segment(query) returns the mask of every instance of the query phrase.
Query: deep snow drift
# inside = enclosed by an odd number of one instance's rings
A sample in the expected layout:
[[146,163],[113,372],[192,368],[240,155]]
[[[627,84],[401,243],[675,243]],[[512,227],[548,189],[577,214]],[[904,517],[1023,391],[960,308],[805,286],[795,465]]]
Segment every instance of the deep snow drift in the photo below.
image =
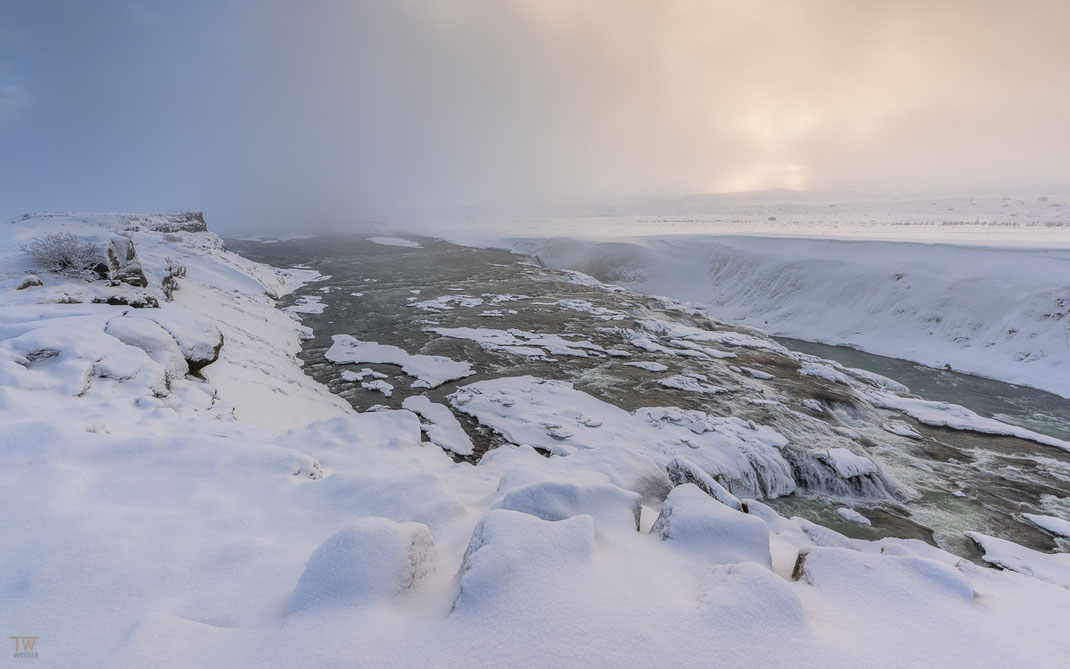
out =
[[935,245],[907,242],[742,237],[684,236],[607,242],[556,239],[516,241],[513,248],[536,255],[551,267],[571,268],[638,291],[702,303],[718,318],[757,326],[772,334],[831,344],[844,344],[879,354],[977,374],[1070,397],[1070,249]]
[[[758,500],[741,500],[704,474],[702,456],[744,471],[739,454],[765,454],[772,468],[784,438],[760,424],[675,410],[626,412],[562,383],[519,377],[467,383],[451,395],[451,404],[523,442],[498,446],[475,464],[449,456],[469,448],[437,403],[409,401],[409,409],[357,413],[302,373],[294,354],[307,330],[273,299],[316,275],[307,271],[276,270],[228,253],[212,232],[183,229],[167,217],[65,215],[29,217],[0,226],[0,481],[4,542],[0,544],[0,624],[12,635],[34,635],[42,662],[56,666],[553,666],[579,662],[593,666],[899,666],[1062,666],[1070,649],[1063,627],[1070,599],[1053,556],[977,539],[1013,572],[981,567],[916,540],[856,541],[798,518],[786,519]],[[132,240],[149,285],[140,288],[42,273],[18,249],[31,237],[58,229],[98,243]],[[649,322],[641,345],[673,347],[683,358],[713,360],[728,334]],[[849,477],[875,466],[855,452],[828,450],[831,463]],[[176,263],[186,268],[169,303],[162,283]],[[764,338],[734,336],[730,345],[776,346]],[[420,417],[442,427],[423,442]],[[811,368],[834,384],[841,368]],[[16,289],[33,270],[44,285]],[[343,341],[354,361],[368,348]],[[513,334],[534,347],[560,344]],[[504,345],[499,334],[478,333],[491,345]],[[420,247],[387,245],[386,250],[420,253]],[[159,307],[133,308],[149,296]],[[398,365],[412,360],[388,349]]]

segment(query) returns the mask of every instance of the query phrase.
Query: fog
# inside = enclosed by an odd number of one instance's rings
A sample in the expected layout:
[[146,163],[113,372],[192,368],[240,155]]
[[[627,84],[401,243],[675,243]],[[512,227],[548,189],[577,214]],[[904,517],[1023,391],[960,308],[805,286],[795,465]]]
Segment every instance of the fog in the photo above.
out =
[[44,209],[131,211],[198,208],[220,229],[332,226],[460,212],[514,211],[638,195],[674,195],[784,187],[814,191],[987,188],[1067,181],[1070,174],[1070,48],[1070,2],[928,2],[645,0],[384,0],[380,2],[15,2],[0,4],[0,217]]

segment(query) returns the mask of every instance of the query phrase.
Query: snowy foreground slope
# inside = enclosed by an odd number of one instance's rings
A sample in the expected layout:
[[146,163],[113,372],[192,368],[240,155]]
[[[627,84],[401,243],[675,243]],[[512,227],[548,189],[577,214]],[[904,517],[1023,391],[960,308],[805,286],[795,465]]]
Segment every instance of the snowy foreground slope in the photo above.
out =
[[966,246],[906,242],[716,236],[643,237],[621,242],[576,241],[563,239],[515,241],[515,249],[538,255],[548,266],[573,269],[643,292],[703,303],[718,318],[754,325],[774,334],[831,344],[846,344],[874,353],[977,374],[1070,397],[1070,249]]
[[[564,383],[517,376],[467,384],[450,397],[454,408],[488,422],[524,445],[502,445],[471,465],[422,440],[420,417],[408,409],[358,414],[303,374],[295,357],[303,326],[274,306],[274,298],[316,277],[300,270],[276,270],[227,253],[216,235],[165,217],[58,215],[24,218],[0,225],[0,623],[9,635],[35,636],[40,666],[676,666],[1063,666],[1070,648],[1063,624],[1070,602],[1064,555],[1043,555],[980,535],[977,540],[1013,572],[981,567],[915,540],[854,541],[801,519],[785,519],[757,500],[738,500],[680,457],[668,465],[647,448],[649,425]],[[94,241],[132,240],[149,285],[145,289],[37,272],[43,285],[16,289],[34,268],[18,246],[36,235],[63,230]],[[727,417],[710,434],[777,447],[776,432]],[[161,287],[169,260],[187,269],[169,303]],[[442,404],[408,402],[426,418],[442,414]],[[560,414],[557,436],[535,422]],[[553,447],[560,453],[546,458],[532,446]],[[132,308],[152,296],[159,308]],[[860,464],[845,452],[843,467]]]

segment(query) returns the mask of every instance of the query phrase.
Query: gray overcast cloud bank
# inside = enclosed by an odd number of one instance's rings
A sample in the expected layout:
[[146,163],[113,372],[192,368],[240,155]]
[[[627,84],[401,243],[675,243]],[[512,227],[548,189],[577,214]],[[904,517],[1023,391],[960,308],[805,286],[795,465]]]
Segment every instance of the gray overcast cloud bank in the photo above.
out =
[[1062,33],[1070,22],[1070,2],[719,2],[402,0],[375,2],[60,2],[15,0],[0,10],[0,216],[40,209],[131,210],[201,207],[225,228],[358,222],[378,217],[418,215],[466,206],[515,208],[573,199],[786,187],[810,189],[942,189],[979,185],[1065,181],[1070,173],[1070,43]]

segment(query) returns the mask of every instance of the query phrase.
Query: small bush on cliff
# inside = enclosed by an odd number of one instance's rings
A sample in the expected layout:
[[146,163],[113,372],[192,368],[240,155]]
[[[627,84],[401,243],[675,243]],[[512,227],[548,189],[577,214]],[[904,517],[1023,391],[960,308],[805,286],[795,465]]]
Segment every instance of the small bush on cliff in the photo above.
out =
[[97,245],[90,242],[83,243],[76,235],[69,233],[52,233],[36,237],[28,244],[21,247],[22,251],[29,255],[38,268],[72,276],[85,276],[98,264],[100,255]]

